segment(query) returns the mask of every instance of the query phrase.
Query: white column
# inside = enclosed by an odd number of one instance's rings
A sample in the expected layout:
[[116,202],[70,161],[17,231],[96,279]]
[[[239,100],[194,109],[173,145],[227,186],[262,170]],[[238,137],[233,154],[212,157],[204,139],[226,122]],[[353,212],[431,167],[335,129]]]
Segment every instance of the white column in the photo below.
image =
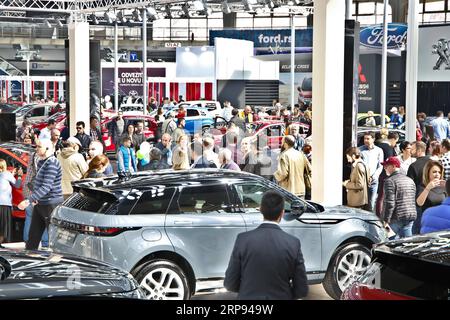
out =
[[86,126],[86,132],[89,132],[90,103],[89,68],[89,24],[86,22],[71,22],[68,27],[69,35],[69,64],[70,86],[70,121],[69,126],[71,135],[76,134],[76,121],[84,121]]
[[144,114],[147,114],[148,94],[147,73],[147,12],[145,8],[142,10],[143,20],[143,25],[142,29],[143,33],[142,32],[143,38],[143,55],[142,53],[143,61],[143,96]]
[[419,0],[409,0],[408,17],[408,34],[407,49],[406,72],[406,104],[405,108],[406,114],[406,137],[407,141],[416,141],[416,126],[417,104],[417,89],[418,67],[418,55],[419,33],[419,28],[418,24],[419,16]]
[[312,149],[314,153],[314,158],[312,172],[312,199],[325,205],[338,205],[342,203],[343,129],[343,104],[344,54],[345,22],[345,8],[346,2],[341,0],[323,0],[314,2],[313,60],[313,134]]
[[387,42],[389,32],[388,31],[388,20],[387,9],[389,4],[389,0],[384,0],[384,4],[383,27],[383,33],[382,56],[382,60],[381,65],[382,63],[381,78],[381,93],[380,104],[381,124],[383,128],[385,125],[385,119],[384,115],[386,115],[386,103],[387,81]]
[[296,70],[295,61],[295,50],[296,46],[295,31],[295,16],[292,12],[290,15],[291,33],[291,52],[290,57],[291,61],[290,82],[290,102],[291,110],[294,110],[295,100],[295,98],[297,90],[295,90],[295,74]]

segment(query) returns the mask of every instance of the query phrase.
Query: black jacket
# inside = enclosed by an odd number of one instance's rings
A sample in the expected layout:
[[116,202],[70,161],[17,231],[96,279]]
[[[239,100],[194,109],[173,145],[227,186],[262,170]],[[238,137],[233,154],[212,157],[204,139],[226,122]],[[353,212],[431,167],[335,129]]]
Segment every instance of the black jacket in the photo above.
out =
[[416,187],[416,191],[420,185],[423,183],[422,178],[423,170],[426,163],[430,160],[430,156],[426,156],[422,157],[419,157],[415,162],[410,165],[408,169],[407,176],[411,178],[415,183]]
[[91,144],[91,137],[85,133],[81,134],[77,133],[75,136],[80,142],[82,146],[81,150],[80,150],[83,154],[83,152],[88,153],[90,142]]
[[305,267],[299,239],[284,232],[278,225],[263,223],[257,229],[247,232],[238,234],[225,276],[224,285],[229,291],[239,292],[238,298],[242,300],[251,300],[258,299],[283,300],[298,299],[307,295],[308,289]]

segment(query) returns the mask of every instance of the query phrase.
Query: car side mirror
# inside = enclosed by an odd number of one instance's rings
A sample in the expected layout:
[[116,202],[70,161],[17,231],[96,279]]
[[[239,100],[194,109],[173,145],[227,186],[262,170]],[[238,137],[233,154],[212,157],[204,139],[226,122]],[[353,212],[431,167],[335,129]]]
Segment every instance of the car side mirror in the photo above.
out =
[[307,208],[305,203],[304,202],[299,200],[296,200],[291,203],[291,213],[297,216],[301,216],[304,212],[305,213]]

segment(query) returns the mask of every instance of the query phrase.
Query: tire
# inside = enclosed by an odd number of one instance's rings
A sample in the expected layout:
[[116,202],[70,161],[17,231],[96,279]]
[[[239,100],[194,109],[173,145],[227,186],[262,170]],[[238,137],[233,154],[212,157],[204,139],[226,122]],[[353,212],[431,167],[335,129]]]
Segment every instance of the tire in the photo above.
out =
[[[370,249],[359,243],[353,242],[342,245],[338,248],[333,256],[322,284],[326,292],[334,299],[339,300],[342,294],[342,292],[366,270],[371,261],[371,254]],[[347,268],[347,273],[344,272]]]
[[185,274],[181,268],[172,262],[167,260],[153,260],[134,270],[132,274],[135,278],[146,295],[146,298],[150,300],[186,300],[190,299],[191,291]]

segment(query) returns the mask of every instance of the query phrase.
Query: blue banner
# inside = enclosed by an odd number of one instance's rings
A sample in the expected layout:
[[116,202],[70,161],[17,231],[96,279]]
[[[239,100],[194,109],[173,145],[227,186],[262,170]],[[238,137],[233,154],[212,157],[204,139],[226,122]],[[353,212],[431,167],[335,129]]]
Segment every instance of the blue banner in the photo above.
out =
[[[258,30],[233,30],[210,30],[209,42],[212,47],[214,44],[215,37],[247,40],[252,41],[255,48],[276,48],[285,48],[291,47],[291,30],[289,29],[270,30],[266,29]],[[304,48],[306,52],[307,48],[311,52],[313,41],[313,31],[310,27],[306,29],[296,29],[295,42],[296,48]]]

